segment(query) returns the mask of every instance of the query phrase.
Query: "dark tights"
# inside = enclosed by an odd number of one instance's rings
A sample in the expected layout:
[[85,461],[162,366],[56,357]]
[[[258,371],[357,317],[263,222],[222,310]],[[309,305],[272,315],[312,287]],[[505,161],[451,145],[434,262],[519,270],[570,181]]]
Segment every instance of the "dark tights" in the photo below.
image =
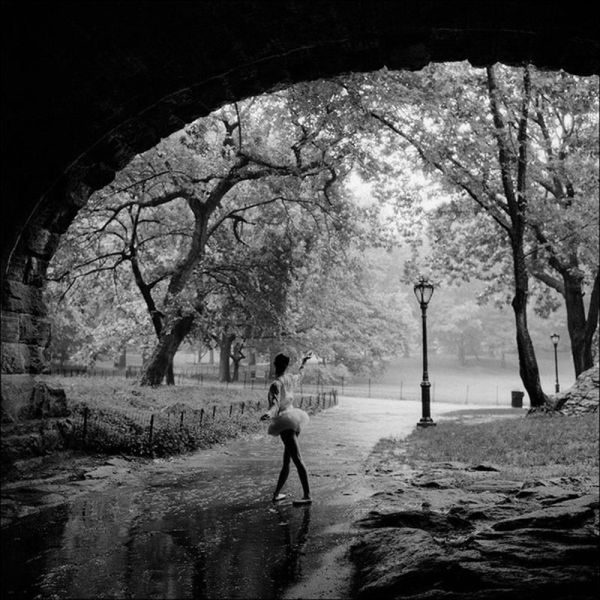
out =
[[307,471],[302,459],[298,442],[298,433],[292,430],[286,430],[280,433],[281,438],[285,447],[282,466],[274,496],[275,497],[279,494],[285,483],[289,474],[290,459],[294,462],[301,482],[305,499],[310,498],[310,492]]

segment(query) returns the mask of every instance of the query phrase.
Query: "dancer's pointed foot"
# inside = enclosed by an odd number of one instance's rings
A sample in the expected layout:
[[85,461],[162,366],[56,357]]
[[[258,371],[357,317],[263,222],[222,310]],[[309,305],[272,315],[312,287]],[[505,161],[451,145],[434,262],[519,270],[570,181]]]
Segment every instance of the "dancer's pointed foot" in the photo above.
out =
[[273,496],[272,501],[273,503],[278,502],[283,500],[288,496],[285,494],[278,494],[275,496]]

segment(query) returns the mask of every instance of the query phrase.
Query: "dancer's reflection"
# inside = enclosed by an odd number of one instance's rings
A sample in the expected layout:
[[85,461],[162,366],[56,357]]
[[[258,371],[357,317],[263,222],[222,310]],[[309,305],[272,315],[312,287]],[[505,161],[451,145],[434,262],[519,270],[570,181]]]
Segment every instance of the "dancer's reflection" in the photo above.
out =
[[311,506],[307,505],[302,508],[302,515],[299,527],[296,531],[295,536],[292,535],[292,520],[297,516],[297,511],[292,511],[289,506],[275,505],[274,509],[284,534],[285,546],[285,552],[283,560],[276,563],[272,575],[273,580],[281,582],[283,588],[298,580],[302,573],[302,565],[301,556],[308,537],[308,533],[310,525]]

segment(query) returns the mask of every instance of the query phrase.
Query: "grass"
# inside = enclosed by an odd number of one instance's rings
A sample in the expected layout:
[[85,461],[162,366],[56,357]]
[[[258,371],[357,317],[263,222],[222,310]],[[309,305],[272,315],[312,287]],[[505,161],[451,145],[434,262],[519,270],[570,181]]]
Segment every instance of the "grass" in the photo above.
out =
[[436,427],[412,432],[406,440],[406,460],[412,463],[419,461],[433,462],[446,461],[464,462],[469,464],[490,463],[500,467],[502,473],[510,477],[531,476],[539,477],[584,476],[598,478],[599,426],[597,414],[578,417],[549,417],[498,419],[491,422],[468,424],[452,421],[439,423]]
[[178,404],[183,409],[199,410],[211,408],[215,405],[222,406],[243,402],[247,403],[265,401],[266,391],[262,388],[229,388],[219,384],[203,385],[191,385],[161,386],[154,388],[139,385],[134,381],[121,378],[69,377],[59,377],[53,376],[47,379],[48,384],[64,389],[70,406],[82,402],[91,407],[119,410],[130,409],[151,412],[165,410]]

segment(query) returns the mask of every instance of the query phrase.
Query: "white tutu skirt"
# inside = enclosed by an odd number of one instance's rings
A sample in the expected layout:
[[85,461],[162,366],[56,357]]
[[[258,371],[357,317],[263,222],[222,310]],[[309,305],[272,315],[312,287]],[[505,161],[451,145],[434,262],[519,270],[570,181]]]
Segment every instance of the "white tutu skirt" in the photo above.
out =
[[300,433],[301,428],[309,422],[309,415],[304,411],[298,408],[292,407],[279,414],[279,415],[271,419],[268,429],[268,434],[275,436],[279,435],[283,431],[290,429]]

